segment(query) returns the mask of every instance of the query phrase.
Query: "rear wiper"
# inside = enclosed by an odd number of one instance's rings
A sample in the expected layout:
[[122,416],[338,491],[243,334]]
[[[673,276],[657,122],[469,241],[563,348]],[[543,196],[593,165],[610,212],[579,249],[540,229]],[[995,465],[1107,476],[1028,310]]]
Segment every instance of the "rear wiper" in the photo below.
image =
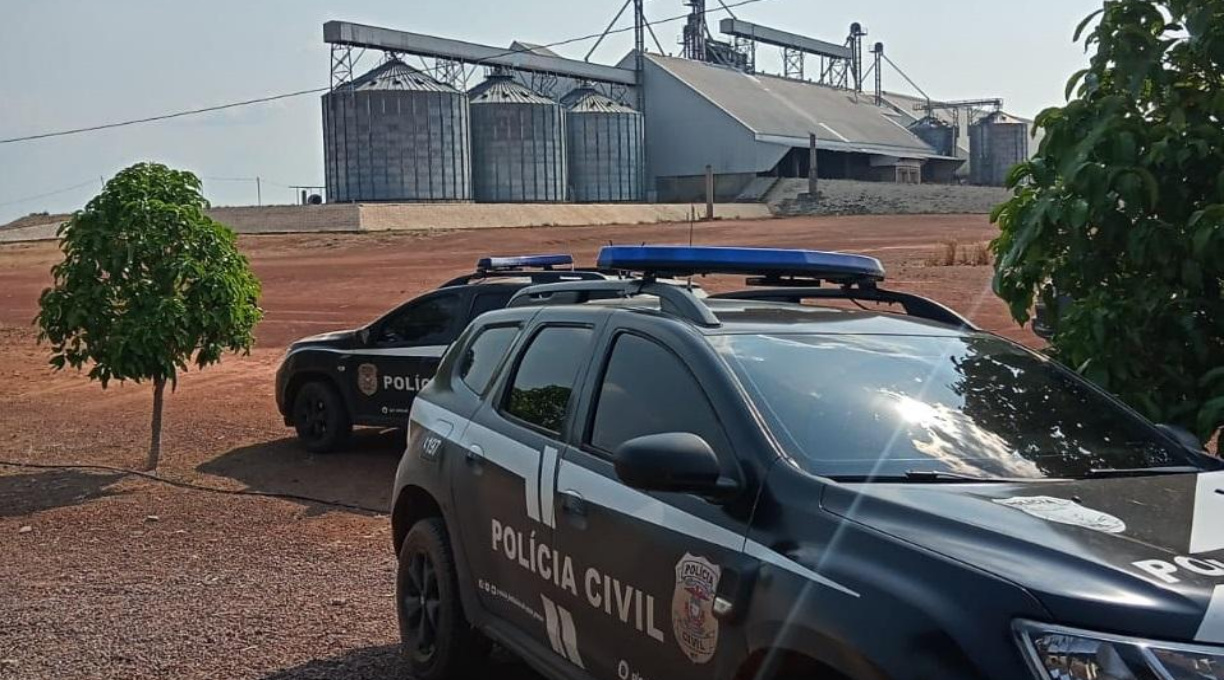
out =
[[1090,470],[1086,475],[1087,478],[1129,477],[1199,473],[1206,470],[1195,466],[1166,466],[1162,467],[1130,468],[1098,468]]

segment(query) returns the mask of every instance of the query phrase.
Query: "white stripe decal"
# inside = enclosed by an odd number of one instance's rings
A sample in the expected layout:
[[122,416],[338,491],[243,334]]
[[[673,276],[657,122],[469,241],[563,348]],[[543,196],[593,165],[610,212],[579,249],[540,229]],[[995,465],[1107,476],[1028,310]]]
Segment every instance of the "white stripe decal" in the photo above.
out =
[[[556,461],[556,482],[548,482],[553,496],[556,490],[577,493],[588,502],[608,509],[732,551],[744,553],[803,578],[857,598],[860,594],[759,543],[747,540],[744,536],[674,507],[604,476],[568,461]],[[479,443],[490,461],[524,478],[528,516],[540,522],[541,468],[540,453],[506,436],[469,421],[464,440],[470,443]],[[445,416],[463,422],[456,415],[423,399],[415,399],[411,419],[428,427],[427,421]],[[555,513],[554,505],[549,503],[549,514]]]
[[1224,644],[1224,586],[1216,586],[1204,617],[1195,638],[1196,642]]
[[748,541],[745,546],[745,553],[772,565],[814,582],[836,590],[852,597],[859,598],[860,594],[806,567],[801,564],[782,555],[762,544],[752,541]]
[[736,533],[659,501],[650,496],[627,487],[604,476],[567,461],[562,461],[558,478],[558,489],[576,492],[589,502],[679,533],[734,551],[744,553],[799,576],[856,598],[861,597],[858,593],[782,555],[762,544],[748,540]]
[[558,607],[561,623],[561,633],[562,641],[564,645],[565,653],[569,660],[580,668],[585,668],[577,647],[575,626],[571,615],[569,611],[562,607]]
[[555,528],[555,506],[554,495],[557,475],[558,459],[558,449],[547,445],[544,449],[541,467],[540,487],[539,491],[542,521],[547,527]]
[[565,658],[565,654],[560,637],[558,613],[556,605],[545,595],[541,595],[545,611],[545,615],[547,632],[553,651]]
[[305,351],[317,351],[336,354],[350,355],[357,358],[382,356],[395,357],[441,358],[449,347],[449,345],[435,345],[431,346],[396,348],[363,348],[347,350],[328,347],[310,346],[301,347],[290,351],[286,357]]
[[1198,474],[1196,486],[1189,551],[1192,555],[1216,551],[1224,548],[1224,494],[1217,491],[1224,490],[1224,471]]
[[618,512],[736,552],[744,552],[745,538],[737,533],[680,510],[643,493],[568,461],[562,461],[559,467],[558,488],[563,492],[575,492],[589,502]]

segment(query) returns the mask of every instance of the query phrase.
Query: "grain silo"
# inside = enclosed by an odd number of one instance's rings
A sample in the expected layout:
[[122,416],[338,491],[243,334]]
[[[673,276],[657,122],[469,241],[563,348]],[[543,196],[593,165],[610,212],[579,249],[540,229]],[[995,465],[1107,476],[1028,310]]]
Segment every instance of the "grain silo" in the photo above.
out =
[[476,200],[486,202],[558,202],[566,199],[567,171],[565,121],[563,108],[559,104],[516,83],[510,75],[495,73],[469,93],[472,127],[473,193]]
[[942,156],[952,157],[956,156],[957,128],[933,116],[927,116],[911,125],[909,130],[934,149],[936,153]]
[[1012,167],[1028,158],[1028,146],[1029,136],[1027,123],[1001,112],[995,112],[970,127],[970,181],[974,184],[992,186],[1003,186]]
[[464,94],[414,69],[395,58],[348,83],[343,84],[323,96],[324,147],[327,194],[331,202],[386,201],[471,201],[471,167],[469,145],[469,107]]
[[643,200],[643,121],[640,113],[605,96],[590,88],[581,88],[562,98],[568,107],[567,127],[569,172],[572,200],[580,202],[630,202]]

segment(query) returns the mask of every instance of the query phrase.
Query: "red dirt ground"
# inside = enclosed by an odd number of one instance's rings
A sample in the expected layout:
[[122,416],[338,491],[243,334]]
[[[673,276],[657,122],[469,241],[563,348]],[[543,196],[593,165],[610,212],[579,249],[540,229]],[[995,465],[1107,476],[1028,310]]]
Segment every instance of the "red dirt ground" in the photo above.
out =
[[[87,472],[0,468],[0,678],[126,678],[183,677],[320,678],[394,677],[393,557],[385,517],[306,503],[218,495]],[[265,320],[258,329],[258,348],[248,357],[227,357],[221,366],[185,374],[167,401],[164,476],[218,487],[288,493],[384,509],[400,446],[391,433],[362,433],[346,454],[313,457],[297,447],[275,411],[272,377],[284,347],[297,337],[362,324],[390,307],[468,269],[480,255],[570,251],[584,264],[606,243],[686,243],[688,225],[466,231],[434,234],[249,236],[240,240],[264,285]],[[0,459],[40,463],[95,463],[128,467],[140,464],[146,444],[151,390],[142,385],[115,385],[105,391],[75,372],[53,373],[30,325],[58,252],[53,243],[0,246]],[[885,262],[893,287],[928,295],[966,314],[983,327],[1029,343],[1036,339],[1015,325],[990,290],[991,267],[926,265],[948,239],[967,245],[987,242],[995,233],[984,216],[812,218],[698,224],[692,234],[694,243],[816,248],[872,254]],[[706,288],[726,288],[728,281],[707,281]]]

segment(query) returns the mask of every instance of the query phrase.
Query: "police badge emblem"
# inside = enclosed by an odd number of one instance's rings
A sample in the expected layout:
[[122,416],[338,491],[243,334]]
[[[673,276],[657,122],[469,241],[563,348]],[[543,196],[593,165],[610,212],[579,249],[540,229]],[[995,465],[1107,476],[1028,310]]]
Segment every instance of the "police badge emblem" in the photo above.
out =
[[713,606],[721,573],[720,568],[703,558],[687,554],[676,566],[676,582],[672,603],[672,613],[673,629],[677,642],[685,654],[693,663],[703,664],[711,660],[717,648],[720,622],[713,616]]
[[369,397],[374,395],[377,391],[378,386],[377,373],[377,367],[372,364],[363,364],[358,367],[358,388],[361,393]]

